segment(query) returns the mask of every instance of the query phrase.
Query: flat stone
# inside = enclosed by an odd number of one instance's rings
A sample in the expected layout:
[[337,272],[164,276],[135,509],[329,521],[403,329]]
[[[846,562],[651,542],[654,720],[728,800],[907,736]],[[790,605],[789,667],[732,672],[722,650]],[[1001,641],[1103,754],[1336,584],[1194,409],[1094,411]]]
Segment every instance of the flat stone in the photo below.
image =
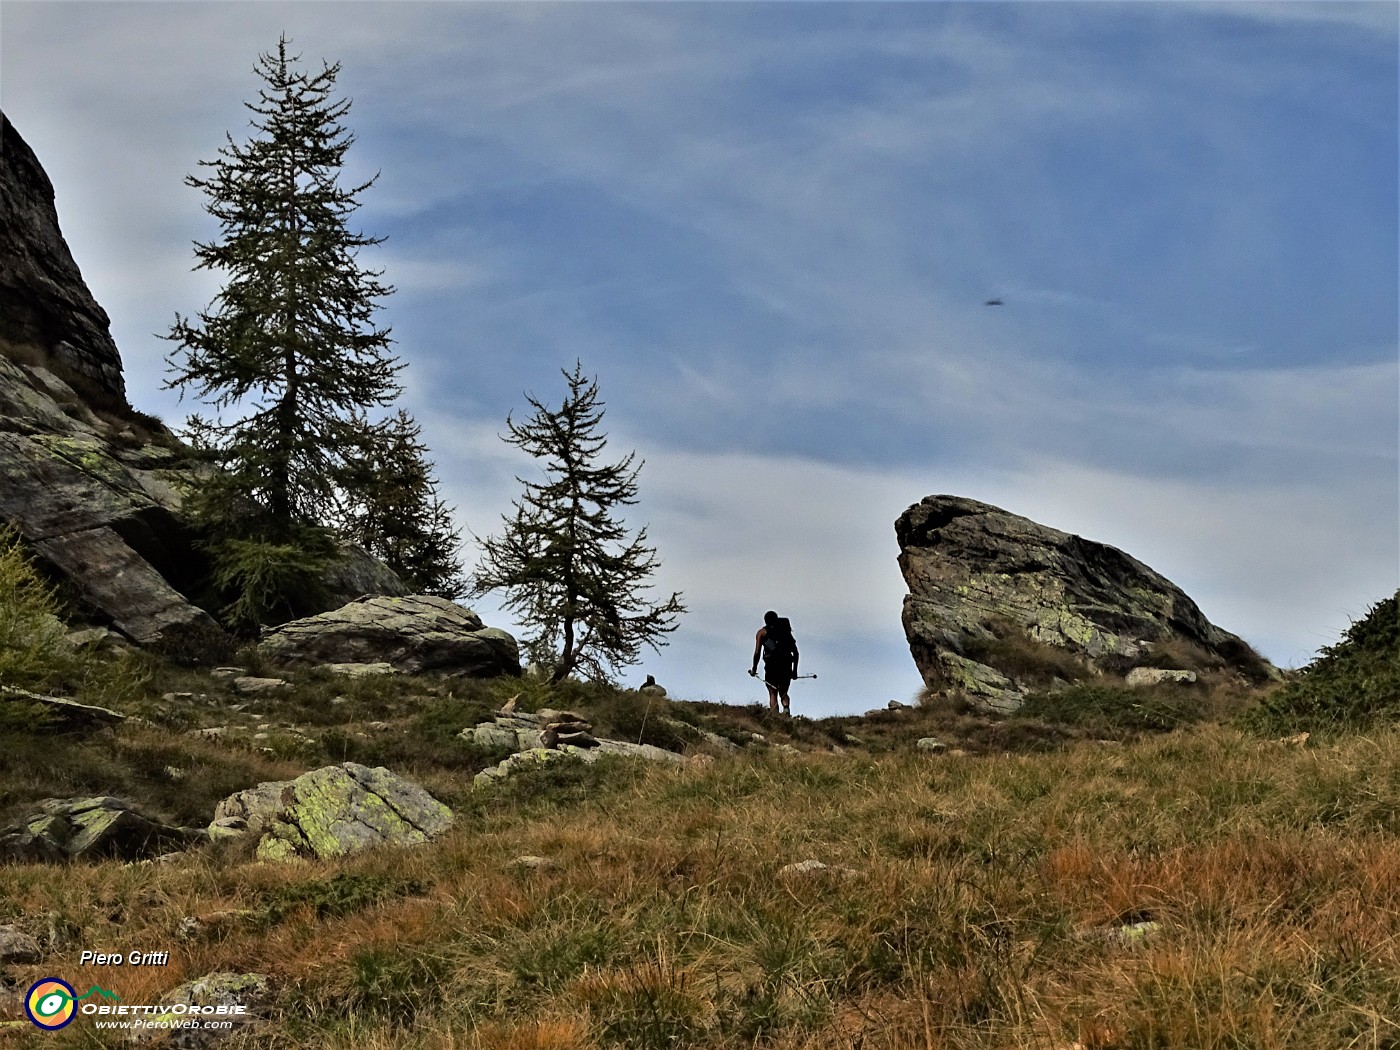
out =
[[41,705],[52,720],[52,731],[86,733],[119,724],[125,720],[124,715],[108,709],[79,703],[70,699],[49,696],[7,686],[0,686],[0,703],[10,702],[33,703]]
[[265,678],[249,676],[241,676],[233,679],[233,686],[236,691],[243,694],[256,694],[288,688],[290,683],[280,678]]
[[393,674],[395,670],[393,666],[385,661],[364,663],[335,663],[322,665],[326,670],[339,675],[356,678]]
[[1193,683],[1197,681],[1197,674],[1193,671],[1138,667],[1129,671],[1125,680],[1127,685],[1133,687],[1154,685],[1168,682],[1173,683]]
[[947,746],[941,741],[933,737],[926,737],[918,740],[916,746],[919,751],[929,753],[941,753],[947,751]]

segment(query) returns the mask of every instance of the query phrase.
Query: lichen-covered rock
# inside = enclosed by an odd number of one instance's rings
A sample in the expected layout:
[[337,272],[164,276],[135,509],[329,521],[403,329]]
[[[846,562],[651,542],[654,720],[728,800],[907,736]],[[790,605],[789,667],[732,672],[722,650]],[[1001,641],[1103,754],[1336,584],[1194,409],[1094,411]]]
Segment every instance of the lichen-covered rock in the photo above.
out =
[[1014,710],[1026,693],[1016,669],[995,666],[996,658],[969,657],[995,647],[980,643],[1007,641],[990,629],[994,624],[1031,642],[1071,653],[1085,668],[1098,672],[1142,658],[1154,642],[1185,642],[1221,664],[1258,679],[1277,672],[1237,637],[1211,624],[1187,594],[1152,569],[1118,549],[1057,530],[963,496],[929,496],[903,513],[895,523],[901,569],[909,589],[901,615],[911,653],[924,679],[934,689],[961,689],[974,704],[993,710]]
[[71,860],[114,858],[125,861],[140,860],[207,842],[208,836],[203,829],[167,825],[138,813],[129,802],[113,797],[44,800],[17,824],[0,830],[0,861],[53,863]]
[[290,663],[388,663],[397,670],[412,674],[428,672],[455,676],[486,677],[520,674],[519,653],[515,639],[503,630],[486,627],[474,612],[446,599],[430,595],[366,596],[329,612],[287,623],[267,634],[259,644],[260,651],[270,658]]
[[288,782],[266,782],[233,795],[218,804],[209,834],[224,837],[241,832],[260,836],[255,852],[260,859],[329,858],[380,846],[409,846],[423,843],[445,832],[453,823],[452,811],[415,784],[382,767],[370,768],[351,761],[315,770]]

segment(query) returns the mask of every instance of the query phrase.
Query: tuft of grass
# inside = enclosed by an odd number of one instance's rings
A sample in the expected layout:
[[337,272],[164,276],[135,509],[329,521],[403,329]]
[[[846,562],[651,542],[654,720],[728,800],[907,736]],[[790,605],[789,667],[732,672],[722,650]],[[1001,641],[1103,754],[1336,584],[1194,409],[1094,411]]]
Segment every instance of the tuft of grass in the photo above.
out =
[[1205,717],[1206,708],[1199,692],[1178,686],[1160,689],[1088,684],[1078,684],[1050,693],[1039,693],[1028,697],[1016,714],[1016,718],[1034,718],[1049,722],[1074,726],[1105,735],[1127,732],[1161,732],[1175,729],[1201,721]]

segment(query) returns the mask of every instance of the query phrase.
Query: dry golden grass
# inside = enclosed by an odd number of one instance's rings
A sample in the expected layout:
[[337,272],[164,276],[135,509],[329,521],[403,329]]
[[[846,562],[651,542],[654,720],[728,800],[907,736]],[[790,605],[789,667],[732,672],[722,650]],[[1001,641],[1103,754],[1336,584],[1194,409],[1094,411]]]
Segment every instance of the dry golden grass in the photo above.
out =
[[[462,795],[457,828],[430,846],[324,863],[257,864],[230,854],[195,857],[170,866],[0,867],[0,923],[19,922],[42,940],[45,961],[14,969],[20,986],[49,973],[78,980],[77,951],[171,950],[169,967],[104,973],[127,1002],[155,998],[182,981],[216,970],[269,972],[279,985],[278,1018],[249,1045],[420,1050],[735,1048],[943,1050],[1324,1050],[1400,1048],[1400,731],[1337,738],[1323,746],[1286,747],[1214,725],[1112,746],[1087,742],[1053,753],[970,756],[865,753],[743,756],[681,769],[610,766],[544,773],[515,794]],[[117,1046],[80,1022],[34,1046]],[[782,867],[812,858],[832,867],[796,877]],[[549,858],[544,869],[512,866],[522,854]],[[202,918],[194,936],[178,936],[185,916]]]

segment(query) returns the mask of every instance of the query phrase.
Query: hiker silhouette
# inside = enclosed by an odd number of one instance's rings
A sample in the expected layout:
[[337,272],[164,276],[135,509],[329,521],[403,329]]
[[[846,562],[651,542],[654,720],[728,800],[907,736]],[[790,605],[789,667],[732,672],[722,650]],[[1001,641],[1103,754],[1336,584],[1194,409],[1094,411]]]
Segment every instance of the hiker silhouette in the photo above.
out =
[[749,674],[756,677],[760,655],[764,663],[763,680],[768,692],[770,710],[777,713],[781,699],[782,713],[790,715],[790,701],[788,690],[792,680],[797,676],[799,653],[789,620],[771,610],[764,613],[764,626],[756,633],[752,664]]

